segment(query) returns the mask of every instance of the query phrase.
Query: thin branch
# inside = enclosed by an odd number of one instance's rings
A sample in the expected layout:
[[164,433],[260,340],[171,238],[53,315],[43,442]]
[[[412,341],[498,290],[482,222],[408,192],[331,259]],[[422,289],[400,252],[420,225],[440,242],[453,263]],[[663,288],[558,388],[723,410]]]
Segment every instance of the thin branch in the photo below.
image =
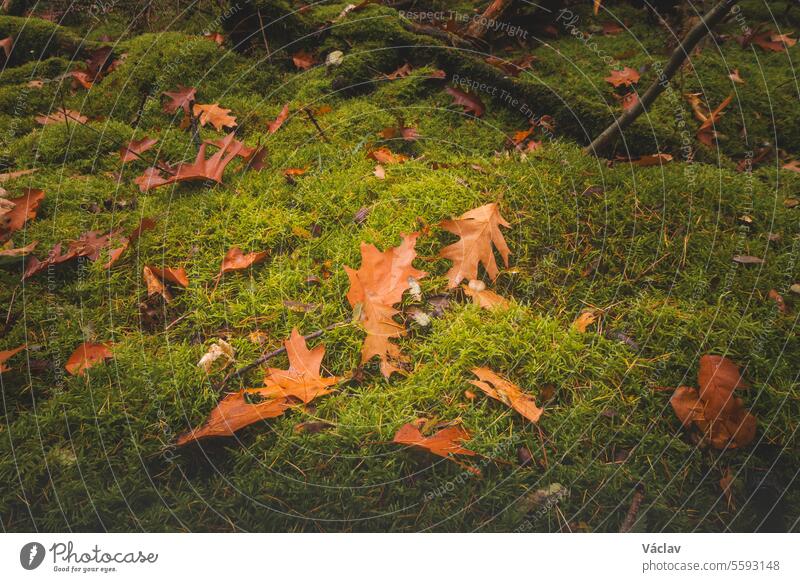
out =
[[619,531],[621,533],[626,533],[630,532],[634,525],[638,516],[642,501],[644,500],[644,487],[641,483],[636,486],[630,506]]
[[455,47],[465,49],[476,49],[474,44],[458,36],[441,29],[436,28],[432,26],[423,25],[412,22],[404,18],[400,18],[400,23],[406,30],[415,34],[429,36]]
[[483,39],[489,29],[485,24],[492,25],[493,21],[497,21],[512,4],[514,0],[493,0],[481,16],[474,18],[466,30],[465,35],[477,39]]
[[304,113],[305,112],[309,119],[315,127],[322,140],[326,142],[326,143],[330,143],[330,141],[324,132],[309,108],[306,107],[307,108],[303,108]]
[[626,111],[608,127],[584,149],[584,153],[598,155],[606,148],[615,136],[633,123],[656,99],[668,86],[670,80],[681,67],[694,48],[711,30],[715,26],[724,19],[737,0],[721,0],[690,30],[683,41],[676,47],[662,72],[635,105]]

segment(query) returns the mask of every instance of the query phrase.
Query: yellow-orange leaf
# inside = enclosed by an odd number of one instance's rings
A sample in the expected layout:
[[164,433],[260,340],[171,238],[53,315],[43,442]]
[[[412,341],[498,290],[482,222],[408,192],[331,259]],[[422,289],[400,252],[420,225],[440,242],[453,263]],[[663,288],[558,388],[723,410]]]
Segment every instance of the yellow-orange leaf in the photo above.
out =
[[417,281],[427,274],[413,267],[412,262],[416,256],[415,245],[419,233],[414,233],[403,236],[403,241],[399,246],[381,252],[373,245],[361,242],[362,266],[357,270],[345,267],[350,283],[347,299],[352,307],[361,306],[360,322],[367,334],[362,351],[362,364],[379,355],[381,361],[380,367],[384,376],[389,377],[391,373],[402,371],[394,364],[404,359],[398,347],[389,341],[393,338],[399,338],[405,334],[405,328],[393,319],[399,312],[394,308],[410,285],[409,278]]
[[419,448],[438,456],[452,460],[461,466],[480,476],[480,471],[476,468],[462,463],[452,457],[454,455],[476,456],[474,451],[465,448],[460,444],[470,439],[470,434],[460,426],[451,426],[441,430],[429,437],[424,437],[415,424],[408,423],[401,427],[394,436],[393,442]]
[[486,288],[486,284],[478,280],[471,280],[468,285],[463,286],[466,295],[470,297],[475,304],[485,309],[491,310],[500,309],[506,309],[509,305],[509,301],[496,293]]
[[235,116],[228,115],[231,110],[222,108],[216,103],[212,104],[195,104],[193,108],[193,113],[195,117],[199,117],[200,124],[205,127],[206,123],[211,123],[217,131],[221,131],[224,127],[234,127],[237,125]]
[[493,251],[493,244],[497,249],[507,267],[510,252],[500,228],[510,226],[501,215],[497,203],[490,203],[465,213],[457,219],[446,220],[441,223],[442,228],[460,237],[459,241],[448,246],[440,251],[440,256],[454,262],[448,273],[449,287],[454,288],[464,279],[477,279],[479,262],[493,281],[499,273]]
[[24,350],[28,346],[26,344],[10,350],[0,351],[0,373],[5,372],[11,369],[7,366],[6,366],[5,362],[18,353]]
[[83,375],[85,370],[105,360],[113,358],[112,352],[110,348],[110,344],[101,343],[85,342],[78,347],[69,358],[65,366],[67,372],[73,375]]

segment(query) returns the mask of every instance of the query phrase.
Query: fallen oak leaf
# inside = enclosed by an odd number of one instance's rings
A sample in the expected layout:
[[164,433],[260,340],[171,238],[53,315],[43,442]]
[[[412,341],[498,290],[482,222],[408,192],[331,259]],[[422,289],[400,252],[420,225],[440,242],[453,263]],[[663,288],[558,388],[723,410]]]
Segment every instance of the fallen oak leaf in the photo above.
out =
[[16,232],[20,230],[28,221],[33,220],[36,216],[41,202],[45,197],[44,191],[37,189],[25,188],[22,195],[16,198],[6,199],[10,209],[0,215],[0,242],[7,240]]
[[593,324],[597,320],[598,314],[597,310],[584,310],[572,324],[573,329],[574,329],[580,333],[585,333],[589,325]]
[[217,339],[210,347],[206,353],[200,359],[197,364],[206,374],[211,374],[215,367],[219,368],[215,371],[220,371],[226,368],[231,364],[235,362],[234,349],[229,343],[222,339]]
[[207,420],[200,426],[181,435],[177,438],[176,445],[181,446],[207,438],[232,436],[237,431],[258,421],[280,416],[294,404],[287,398],[270,399],[260,402],[253,403],[249,399],[258,397],[257,390],[247,389],[233,394],[226,395],[211,412]]
[[0,47],[3,51],[5,55],[6,60],[8,60],[11,54],[13,47],[14,40],[12,36],[8,36],[0,41]]
[[537,423],[543,413],[543,409],[537,406],[534,398],[526,394],[516,385],[497,374],[489,368],[480,367],[471,370],[480,380],[470,380],[469,383],[479,388],[490,397],[501,402],[517,411],[521,415],[532,422]]
[[406,331],[404,326],[396,322],[393,318],[400,312],[393,306],[401,301],[404,293],[410,286],[410,277],[417,281],[427,274],[413,267],[412,263],[416,256],[415,246],[419,233],[413,233],[408,235],[402,235],[403,239],[400,245],[381,252],[373,245],[362,242],[360,248],[362,259],[361,267],[357,270],[344,266],[351,285],[346,297],[356,312],[358,320],[367,335],[362,348],[362,365],[377,355],[381,359],[380,367],[382,374],[387,378],[394,372],[402,371],[394,362],[403,362],[404,358],[399,349],[390,339],[404,336]]
[[35,249],[38,244],[38,241],[34,241],[23,247],[15,248],[12,246],[0,250],[0,265],[2,265],[11,262],[15,259],[27,256]]
[[316,62],[316,58],[310,53],[304,50],[300,50],[291,56],[293,62],[296,67],[301,70],[306,70],[312,67]]
[[140,140],[133,140],[131,141],[120,149],[120,158],[123,163],[137,159],[141,159],[140,154],[152,148],[158,141],[158,139],[150,138],[146,136]]
[[229,115],[230,109],[221,108],[217,102],[212,104],[194,104],[193,109],[193,115],[199,118],[200,125],[204,127],[207,123],[211,123],[217,131],[221,131],[226,127],[233,127],[237,126],[236,117]]
[[268,368],[264,379],[264,388],[257,389],[260,396],[267,398],[295,398],[306,404],[318,397],[331,393],[330,387],[340,382],[343,378],[334,376],[323,377],[320,373],[321,363],[325,353],[325,347],[321,344],[310,351],[307,347],[306,340],[294,327],[289,339],[284,342],[289,362],[289,368],[285,370],[273,368]]
[[637,83],[641,79],[638,70],[626,66],[621,69],[615,69],[611,71],[609,77],[603,78],[606,82],[610,83],[613,87],[617,88],[621,86],[630,86]]
[[5,365],[6,361],[27,348],[27,344],[8,350],[0,351],[0,373],[6,372],[11,369]]
[[394,80],[405,77],[409,76],[413,70],[411,66],[407,63],[406,63],[391,73],[385,75],[386,79],[390,80]]
[[448,459],[478,475],[481,473],[477,468],[465,464],[452,457],[456,455],[474,456],[478,454],[460,445],[471,438],[469,432],[460,426],[453,426],[445,428],[428,437],[424,437],[415,424],[408,423],[401,427],[394,436],[393,442],[418,448],[438,456]]
[[186,87],[179,85],[176,91],[168,91],[161,93],[170,99],[162,106],[163,112],[174,114],[178,109],[182,109],[187,116],[191,111],[191,106],[196,97],[196,88],[192,87]]
[[111,344],[103,343],[85,342],[77,347],[65,364],[65,368],[69,374],[78,376],[83,375],[86,370],[101,362],[113,358],[113,354],[111,348]]
[[46,115],[42,114],[35,117],[36,122],[42,125],[58,124],[66,122],[70,120],[83,124],[88,123],[88,118],[73,110],[65,109],[60,109],[55,112]]
[[493,244],[499,253],[507,267],[510,252],[499,226],[510,227],[500,213],[497,203],[490,203],[465,213],[456,219],[441,221],[440,227],[460,237],[459,241],[441,249],[439,256],[450,260],[454,263],[448,272],[449,288],[456,288],[463,279],[477,279],[479,262],[493,281],[499,273],[493,251]]
[[458,89],[450,87],[445,87],[445,91],[452,96],[454,105],[462,106],[465,113],[471,113],[475,115],[475,117],[481,117],[485,111],[485,106],[481,100],[476,96],[464,92]]
[[253,265],[261,262],[268,256],[268,251],[252,252],[245,255],[237,245],[229,249],[226,253],[221,264],[220,270],[217,276],[218,279],[224,274],[229,272],[247,269]]
[[404,163],[408,160],[407,156],[400,154],[395,154],[385,147],[381,147],[368,152],[368,157],[374,160],[380,164],[385,164],[387,165]]
[[[137,240],[143,232],[154,229],[156,224],[154,220],[149,218],[143,218],[135,229],[134,228],[127,237],[121,237],[120,246],[109,251],[109,260],[103,267],[107,269],[114,265],[131,244]],[[112,235],[117,233],[111,233]]]

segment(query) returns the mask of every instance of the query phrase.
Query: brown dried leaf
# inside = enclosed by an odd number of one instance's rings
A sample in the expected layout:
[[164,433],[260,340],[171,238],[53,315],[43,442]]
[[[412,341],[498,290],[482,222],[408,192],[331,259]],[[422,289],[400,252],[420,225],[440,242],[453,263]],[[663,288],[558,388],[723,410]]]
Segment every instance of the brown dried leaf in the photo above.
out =
[[526,394],[516,385],[487,368],[480,367],[471,370],[480,380],[470,380],[471,384],[479,388],[489,396],[512,408],[524,417],[534,423],[538,422],[544,410],[537,406],[534,398]]
[[72,375],[83,375],[86,369],[90,368],[103,361],[113,358],[113,354],[111,350],[111,344],[103,343],[84,342],[75,350],[66,363],[65,367],[68,373]]

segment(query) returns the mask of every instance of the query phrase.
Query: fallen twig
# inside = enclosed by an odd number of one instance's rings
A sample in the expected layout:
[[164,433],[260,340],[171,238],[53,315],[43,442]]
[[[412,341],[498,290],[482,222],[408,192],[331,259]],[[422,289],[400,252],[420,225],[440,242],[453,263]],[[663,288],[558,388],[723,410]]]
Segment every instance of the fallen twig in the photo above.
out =
[[630,506],[621,526],[619,532],[624,533],[630,532],[636,521],[644,496],[644,486],[640,483],[636,486]]
[[584,149],[584,153],[597,155],[601,154],[615,136],[633,123],[655,100],[668,86],[670,80],[681,67],[696,45],[726,16],[737,0],[721,0],[690,30],[683,41],[674,50],[667,64],[659,76],[650,86],[635,105],[627,110],[608,127]]

